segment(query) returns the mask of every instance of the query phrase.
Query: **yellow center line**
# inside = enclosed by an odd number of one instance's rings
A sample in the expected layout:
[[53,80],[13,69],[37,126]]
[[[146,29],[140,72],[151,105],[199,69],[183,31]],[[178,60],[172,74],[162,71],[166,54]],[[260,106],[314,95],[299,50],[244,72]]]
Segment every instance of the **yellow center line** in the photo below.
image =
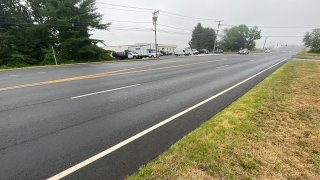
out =
[[179,67],[183,67],[201,64],[205,64],[207,63],[219,61],[220,60],[216,60],[214,61],[206,61],[193,63],[177,65],[169,66],[165,67],[153,68],[148,69],[136,70],[136,69],[148,67],[153,66],[151,65],[143,66],[114,71],[102,73],[95,74],[89,75],[79,76],[68,78],[59,79],[47,81],[33,83],[27,84],[18,85],[1,88],[0,87],[0,91],[5,91],[9,90],[25,88],[30,87],[46,85],[60,83],[75,81],[103,77],[107,77],[111,76],[129,74],[143,72],[153,71],[166,69]]

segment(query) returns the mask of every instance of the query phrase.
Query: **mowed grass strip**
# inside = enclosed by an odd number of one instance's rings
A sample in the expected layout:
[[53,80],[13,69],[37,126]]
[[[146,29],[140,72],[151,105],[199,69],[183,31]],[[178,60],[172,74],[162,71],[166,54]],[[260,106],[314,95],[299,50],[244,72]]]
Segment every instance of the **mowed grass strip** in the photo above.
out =
[[304,51],[295,56],[296,57],[294,58],[305,59],[320,60],[320,53],[310,53],[306,51]]
[[186,136],[153,161],[140,168],[137,173],[126,178],[131,179],[319,179],[320,175],[320,63],[314,62],[303,62],[298,61],[287,63],[265,80],[224,110],[203,124],[197,129]]

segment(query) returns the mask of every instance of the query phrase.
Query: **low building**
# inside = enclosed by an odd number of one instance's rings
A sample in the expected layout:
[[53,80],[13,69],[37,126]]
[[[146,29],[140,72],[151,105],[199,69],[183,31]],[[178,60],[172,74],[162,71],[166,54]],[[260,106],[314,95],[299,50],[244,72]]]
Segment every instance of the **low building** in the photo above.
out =
[[117,46],[104,46],[102,47],[103,49],[117,52],[124,52],[125,50],[129,50],[127,49],[133,45],[119,45]]
[[[127,51],[129,47],[136,46],[142,46],[151,45],[151,47],[154,47],[154,43],[135,43],[137,44],[130,45],[126,45],[110,46],[104,46],[103,49],[108,50],[119,52],[124,52],[126,49]],[[169,53],[174,53],[174,51],[177,47],[177,45],[167,44],[158,44],[158,49],[157,47],[158,52],[160,51],[171,52]]]

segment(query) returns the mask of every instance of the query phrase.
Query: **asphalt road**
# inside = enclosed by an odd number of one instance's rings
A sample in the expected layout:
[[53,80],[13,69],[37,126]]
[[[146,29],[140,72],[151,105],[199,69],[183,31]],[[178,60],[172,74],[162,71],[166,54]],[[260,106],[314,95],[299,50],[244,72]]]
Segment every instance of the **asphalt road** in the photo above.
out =
[[[43,179],[51,177],[63,172],[66,179],[121,179],[134,172],[142,165],[153,159],[171,145],[242,95],[266,77],[300,49],[288,47],[269,54],[260,53],[247,55],[223,55],[213,56],[169,58],[159,61],[147,61],[92,64],[8,71],[0,72],[0,179]],[[175,115],[233,86],[234,87],[198,107],[177,116]],[[171,117],[171,121],[151,130],[140,137],[133,140],[128,139],[153,126]],[[107,150],[107,154],[95,159],[87,159]],[[247,81],[234,85],[246,79]],[[84,161],[89,163],[77,164]]]

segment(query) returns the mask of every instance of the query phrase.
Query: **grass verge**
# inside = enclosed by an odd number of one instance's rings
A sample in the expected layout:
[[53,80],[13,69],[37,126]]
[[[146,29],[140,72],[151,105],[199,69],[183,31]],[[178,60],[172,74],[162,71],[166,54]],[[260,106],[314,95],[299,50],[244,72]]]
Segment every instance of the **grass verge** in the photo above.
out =
[[128,179],[319,179],[320,173],[320,64],[315,62],[303,62],[298,61],[287,63],[265,80],[231,105],[182,139],[153,161],[140,168],[136,174],[128,177]]
[[303,59],[307,59],[320,60],[320,53],[310,53],[306,51],[304,51],[295,56],[295,58]]

